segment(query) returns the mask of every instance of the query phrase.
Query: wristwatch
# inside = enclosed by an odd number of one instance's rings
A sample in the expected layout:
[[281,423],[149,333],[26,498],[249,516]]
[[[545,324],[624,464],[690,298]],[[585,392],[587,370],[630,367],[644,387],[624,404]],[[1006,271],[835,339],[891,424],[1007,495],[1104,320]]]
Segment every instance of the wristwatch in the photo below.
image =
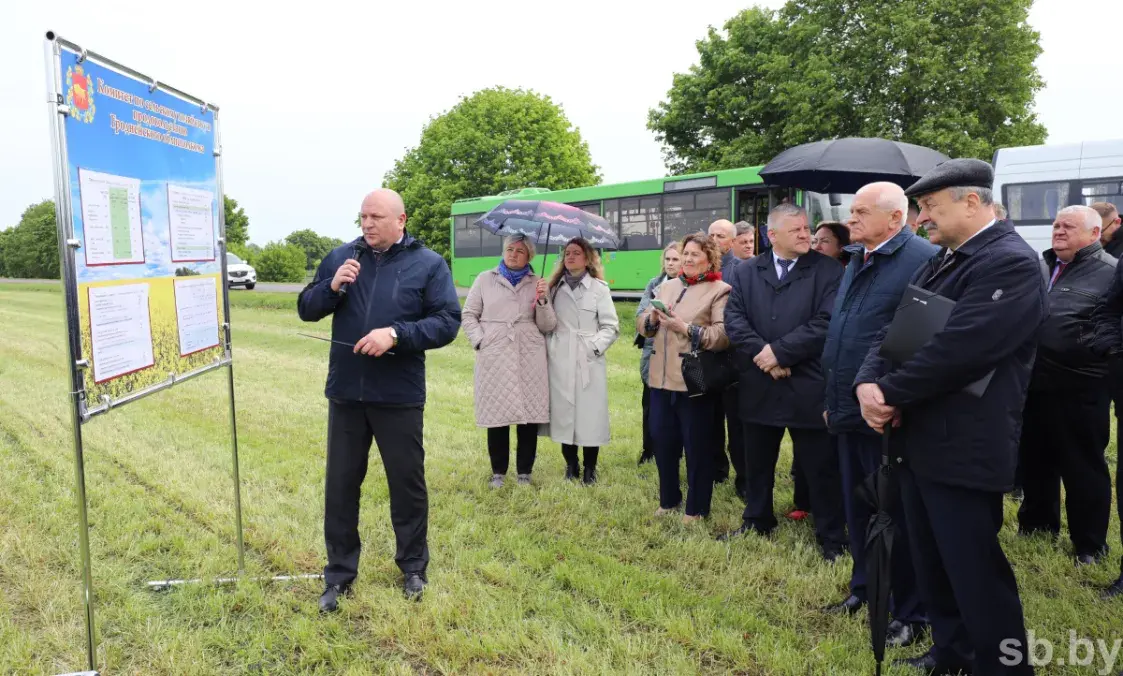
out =
[[393,340],[393,346],[397,346],[398,342],[398,333],[394,327],[390,327],[389,330],[391,336]]

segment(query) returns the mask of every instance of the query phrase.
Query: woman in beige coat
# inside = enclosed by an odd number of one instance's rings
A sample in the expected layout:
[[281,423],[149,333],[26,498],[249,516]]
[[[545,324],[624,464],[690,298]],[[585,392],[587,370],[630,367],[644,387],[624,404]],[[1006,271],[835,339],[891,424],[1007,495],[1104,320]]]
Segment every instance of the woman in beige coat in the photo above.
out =
[[660,506],[655,515],[664,515],[678,508],[683,501],[679,483],[679,459],[681,450],[685,451],[687,467],[687,489],[684,523],[696,522],[709,514],[714,480],[713,437],[716,399],[708,396],[689,397],[681,372],[682,354],[696,348],[714,351],[724,351],[730,344],[724,328],[724,310],[731,287],[721,280],[721,254],[716,245],[702,232],[684,237],[681,247],[681,271],[678,278],[665,281],[659,288],[657,299],[668,309],[665,313],[653,305],[636,321],[644,335],[654,338],[648,373],[650,401],[650,422],[659,477]]
[[549,387],[547,374],[546,345],[547,317],[552,323],[553,317],[536,304],[539,277],[533,273],[530,263],[535,253],[534,244],[522,235],[514,235],[505,239],[503,257],[498,267],[480,274],[474,281],[462,311],[462,326],[477,355],[474,375],[476,423],[487,430],[488,447],[492,469],[491,488],[502,488],[509,467],[510,445],[509,426],[517,426],[516,472],[519,485],[529,485],[536,455],[538,425],[549,421]]
[[559,263],[548,284],[540,284],[544,292],[539,300],[549,334],[547,338],[550,393],[550,423],[545,430],[554,442],[561,443],[566,465],[566,479],[577,479],[580,473],[577,446],[584,446],[584,484],[589,485],[596,482],[596,465],[600,447],[610,441],[606,352],[619,336],[618,317],[596,252],[585,238],[572,238],[566,245]]

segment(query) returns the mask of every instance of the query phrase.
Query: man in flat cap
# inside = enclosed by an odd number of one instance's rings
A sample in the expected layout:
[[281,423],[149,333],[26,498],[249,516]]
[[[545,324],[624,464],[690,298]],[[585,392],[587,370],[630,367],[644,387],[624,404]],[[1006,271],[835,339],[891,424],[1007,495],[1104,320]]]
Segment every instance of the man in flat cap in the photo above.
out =
[[[1021,603],[1014,574],[997,539],[1003,520],[1003,494],[1012,487],[1023,407],[1037,344],[1036,334],[1046,314],[1046,290],[1037,255],[1007,222],[996,221],[992,197],[993,169],[983,161],[964,159],[943,162],[906,191],[922,208],[918,220],[937,232],[942,249],[913,275],[911,283],[956,302],[944,328],[904,363],[891,363],[878,354],[886,329],[874,342],[854,382],[864,420],[883,434],[887,426],[901,427],[892,437],[894,469],[899,480],[917,581],[929,616],[934,645],[925,655],[904,662],[935,673],[1032,674]],[[964,390],[990,375],[981,397]]]

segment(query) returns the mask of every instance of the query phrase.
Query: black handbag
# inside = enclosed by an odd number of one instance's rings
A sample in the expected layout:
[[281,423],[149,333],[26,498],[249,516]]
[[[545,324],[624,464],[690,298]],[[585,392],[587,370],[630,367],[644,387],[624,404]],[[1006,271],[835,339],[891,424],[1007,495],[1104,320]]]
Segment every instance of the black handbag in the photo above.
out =
[[692,352],[680,353],[682,375],[689,397],[695,397],[713,393],[720,393],[738,382],[737,369],[733,359],[732,349],[717,352],[701,349],[698,343],[700,338],[691,335]]

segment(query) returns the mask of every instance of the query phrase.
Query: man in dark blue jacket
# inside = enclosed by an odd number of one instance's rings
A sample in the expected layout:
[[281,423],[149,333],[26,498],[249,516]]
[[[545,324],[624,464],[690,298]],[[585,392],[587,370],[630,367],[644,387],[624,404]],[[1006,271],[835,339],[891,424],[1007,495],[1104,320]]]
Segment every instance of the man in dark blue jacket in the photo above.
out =
[[[867,601],[865,538],[871,510],[855,491],[867,477],[876,472],[882,456],[879,436],[863,419],[853,388],[854,380],[877,333],[889,324],[913,273],[938,252],[938,247],[914,235],[904,222],[909,202],[900,186],[892,183],[872,183],[858,191],[853,200],[848,225],[852,244],[844,249],[852,256],[841,283],[828,330],[822,361],[826,380],[826,417],[828,428],[837,440],[842,487],[853,564],[849,597],[830,610],[856,613]],[[907,528],[900,510],[893,515],[896,524],[891,573],[893,622],[889,626],[888,644],[896,646],[910,646],[927,628],[907,542]]]
[[[939,673],[1032,674],[1021,603],[1014,574],[997,538],[1003,522],[1003,494],[1012,487],[1022,412],[1037,344],[1037,334],[1046,313],[1046,292],[1038,256],[1007,222],[996,222],[992,198],[993,168],[983,161],[960,158],[940,164],[906,191],[921,205],[920,222],[938,230],[943,249],[913,276],[911,283],[956,302],[944,327],[905,362],[894,365],[878,353],[886,331],[879,332],[855,381],[864,420],[881,433],[887,425],[901,425],[894,437],[902,442],[893,467],[900,484],[917,580],[935,644],[928,653],[905,663]],[[990,377],[982,397],[964,389]]]
[[741,263],[732,279],[730,297],[725,310],[725,327],[734,351],[739,373],[739,400],[746,450],[747,497],[742,526],[721,539],[752,532],[768,536],[777,525],[773,502],[775,468],[785,430],[792,436],[794,461],[799,463],[809,485],[817,538],[824,558],[833,562],[846,548],[845,524],[838,465],[822,414],[824,407],[824,382],[820,359],[843,268],[838,261],[811,250],[807,213],[802,208],[787,204],[776,207],[769,215],[768,230],[771,250]]
[[442,258],[405,232],[406,215],[400,195],[384,188],[367,195],[361,206],[362,237],[331,252],[321,263],[313,281],[299,294],[298,311],[302,321],[317,321],[332,314],[332,342],[325,394],[329,401],[325,519],[324,525],[328,562],[324,572],[326,587],[319,604],[324,613],[337,610],[339,596],[348,593],[357,573],[361,546],[358,529],[361,486],[366,474],[372,438],[377,444],[389,485],[391,519],[396,537],[395,561],[403,572],[406,597],[418,599],[426,585],[428,500],[424,474],[423,417],[425,398],[425,351],[445,346],[455,339],[460,326],[460,307],[448,266]]

